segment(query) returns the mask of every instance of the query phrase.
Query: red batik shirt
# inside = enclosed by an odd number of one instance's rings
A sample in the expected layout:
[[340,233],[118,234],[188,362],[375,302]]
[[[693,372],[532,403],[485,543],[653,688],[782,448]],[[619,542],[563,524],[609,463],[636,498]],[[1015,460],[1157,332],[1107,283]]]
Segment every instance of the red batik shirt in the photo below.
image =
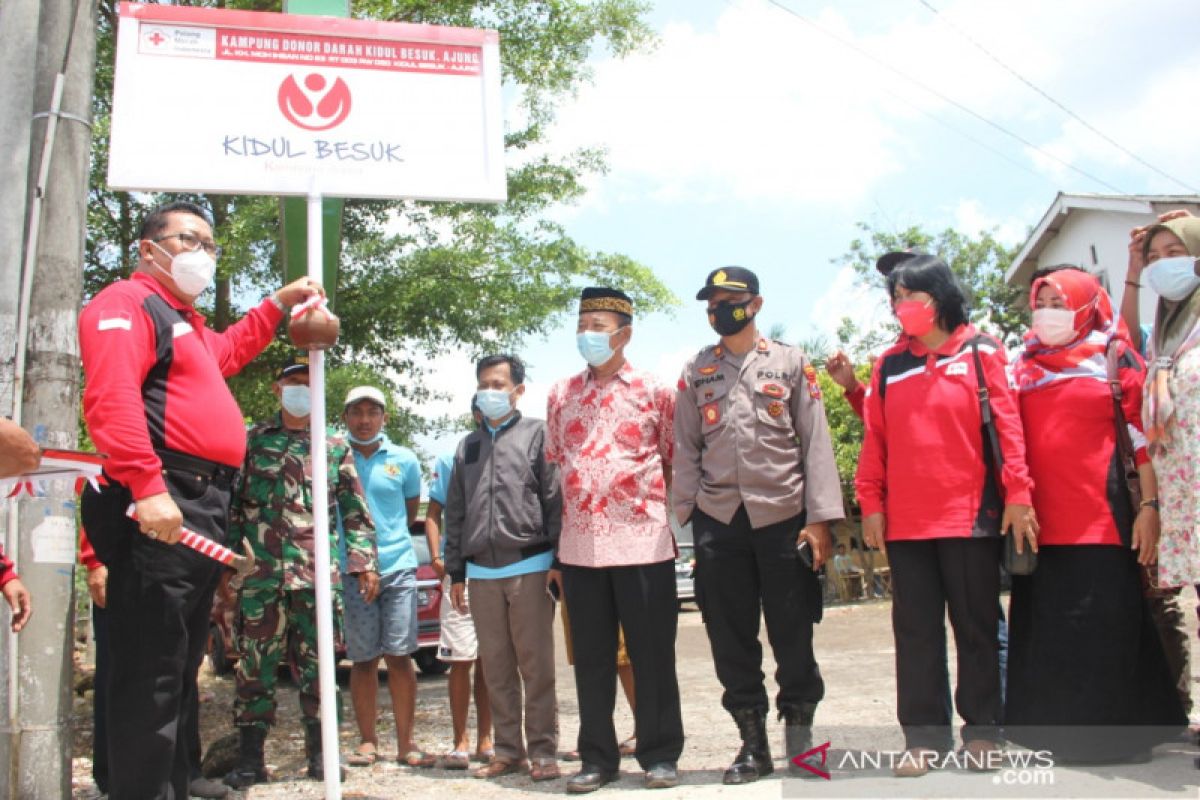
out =
[[631,367],[627,362],[617,374],[602,382],[595,381],[590,369],[555,384],[548,397],[546,459],[559,465],[563,490],[562,530],[557,558],[563,564],[595,568],[657,563],[673,559],[677,555],[668,516],[664,470],[672,461],[675,391],[650,374]]

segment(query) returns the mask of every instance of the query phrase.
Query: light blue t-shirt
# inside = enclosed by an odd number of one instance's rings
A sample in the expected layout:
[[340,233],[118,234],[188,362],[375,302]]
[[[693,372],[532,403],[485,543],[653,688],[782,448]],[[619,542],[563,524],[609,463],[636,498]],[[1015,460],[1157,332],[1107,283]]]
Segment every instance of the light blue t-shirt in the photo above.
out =
[[420,467],[417,457],[410,449],[392,443],[385,437],[378,448],[369,458],[354,450],[355,463],[375,527],[380,575],[387,575],[403,569],[416,569],[419,564],[412,545],[406,506],[407,500],[420,497],[421,489]]
[[[466,579],[471,580],[494,580],[515,577],[527,574],[549,570],[553,566],[554,556],[552,549],[526,558],[508,566],[496,568],[481,566],[468,561],[466,565]],[[497,428],[492,426],[489,420],[485,420],[486,429],[491,435],[494,440],[499,432],[503,430],[516,421],[515,415]]]
[[[440,455],[435,461],[432,472],[432,482],[429,489],[429,498],[431,502],[436,502],[445,510],[449,487],[453,471],[455,454],[451,452]],[[446,541],[444,530],[440,540],[440,551],[439,556],[444,559],[445,553]]]

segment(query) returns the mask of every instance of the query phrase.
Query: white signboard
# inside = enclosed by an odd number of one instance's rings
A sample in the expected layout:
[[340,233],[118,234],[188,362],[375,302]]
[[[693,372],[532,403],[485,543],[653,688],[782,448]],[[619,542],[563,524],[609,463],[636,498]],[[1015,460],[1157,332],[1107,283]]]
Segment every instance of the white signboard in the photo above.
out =
[[120,8],[108,178],[114,189],[255,194],[493,201],[506,200],[500,85],[499,38],[495,31],[126,2]]

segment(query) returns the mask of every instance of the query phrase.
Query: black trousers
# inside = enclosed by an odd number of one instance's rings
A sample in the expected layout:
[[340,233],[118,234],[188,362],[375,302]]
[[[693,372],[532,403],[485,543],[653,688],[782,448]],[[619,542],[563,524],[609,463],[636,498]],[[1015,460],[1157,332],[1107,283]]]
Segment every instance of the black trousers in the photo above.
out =
[[887,543],[893,586],[893,625],[896,653],[898,716],[909,748],[952,749],[951,710],[946,701],[949,696],[945,618],[948,611],[955,638],[958,667],[954,704],[965,723],[962,732],[963,741],[979,739],[999,741],[1002,706],[999,654],[1000,539],[996,538],[941,538]]
[[107,794],[109,782],[107,725],[109,662],[108,652],[109,642],[108,611],[104,608],[93,605],[92,610],[93,637],[96,653],[94,682],[93,719],[93,779],[101,794]]
[[[100,492],[86,488],[81,501],[82,520],[99,558],[108,566],[107,605],[109,627],[107,720],[108,754],[108,792],[111,800],[186,800],[199,744],[198,732],[196,675],[204,654],[214,593],[222,565],[181,545],[164,545],[139,533],[136,524],[124,516],[131,494],[121,485],[112,482]],[[231,492],[228,484],[177,471],[166,472],[168,490],[183,514],[185,526],[211,539],[225,541]]]
[[702,611],[718,677],[724,689],[722,704],[729,711],[756,709],[764,713],[770,710],[762,670],[762,649],[759,639],[760,616],[765,617],[768,636],[777,664],[775,677],[778,688],[775,705],[782,711],[815,707],[824,696],[824,684],[812,648],[813,623],[821,617],[820,583],[816,574],[798,558],[796,546],[804,515],[754,530],[743,506],[727,525],[696,509],[692,516],[697,558],[695,582],[697,601]]
[[617,772],[621,760],[613,718],[617,683],[616,660],[619,624],[624,631],[626,647],[634,674],[635,702],[636,758],[644,770],[662,762],[677,763],[685,743],[675,662],[678,604],[673,560],[654,564],[604,568],[563,566],[563,588],[569,609],[580,723],[578,749],[583,763],[606,771]]

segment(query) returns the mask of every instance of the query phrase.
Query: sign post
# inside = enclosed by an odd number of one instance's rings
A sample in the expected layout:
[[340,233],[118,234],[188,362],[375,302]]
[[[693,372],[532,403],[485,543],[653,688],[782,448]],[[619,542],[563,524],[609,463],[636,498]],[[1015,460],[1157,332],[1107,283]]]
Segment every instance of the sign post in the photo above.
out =
[[[499,39],[495,31],[274,13],[121,2],[113,101],[108,181],[113,189],[292,196],[292,208],[304,202],[307,219],[307,275],[324,283],[324,199],[349,197],[497,202],[507,199],[501,112]],[[312,488],[323,763],[327,798],[341,798],[334,653],[328,481],[314,478]],[[312,475],[328,476],[324,352],[310,351]],[[161,127],[161,101],[191,87],[221,86],[221,96],[198,115],[158,136],[144,135]],[[332,0],[289,0],[288,10],[321,13]]]

